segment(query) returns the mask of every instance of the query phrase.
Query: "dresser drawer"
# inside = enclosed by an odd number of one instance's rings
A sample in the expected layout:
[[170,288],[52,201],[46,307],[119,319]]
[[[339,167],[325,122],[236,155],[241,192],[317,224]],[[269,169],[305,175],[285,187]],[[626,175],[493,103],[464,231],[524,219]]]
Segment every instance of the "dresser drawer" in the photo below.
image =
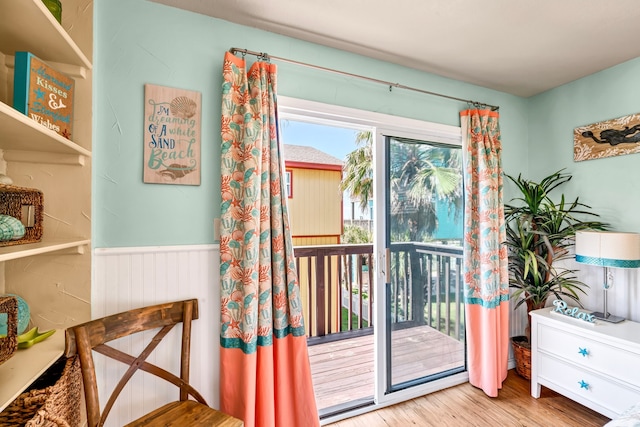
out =
[[[536,362],[538,367],[538,379],[557,391],[570,397],[578,397],[588,400],[618,415],[632,405],[640,401],[640,390],[632,388],[579,367],[562,361],[544,353],[538,353],[538,358]],[[563,390],[558,390],[554,385],[559,387]]]
[[[596,371],[605,375],[640,388],[640,369],[635,368],[640,366],[640,355],[625,350],[587,337],[566,331],[544,324],[539,324],[538,339],[538,350],[544,352],[555,355],[559,358],[576,364],[590,370]],[[595,324],[594,328],[599,327]]]

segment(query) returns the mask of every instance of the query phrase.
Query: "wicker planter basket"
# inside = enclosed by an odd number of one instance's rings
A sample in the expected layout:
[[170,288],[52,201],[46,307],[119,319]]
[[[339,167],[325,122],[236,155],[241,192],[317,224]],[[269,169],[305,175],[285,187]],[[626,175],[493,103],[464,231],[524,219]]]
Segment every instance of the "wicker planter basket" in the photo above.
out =
[[69,359],[62,358],[57,361],[37,380],[33,383],[30,389],[18,396],[4,411],[0,412],[0,426],[53,427],[76,427],[80,425],[80,409],[82,389],[82,381],[79,360],[77,356]]
[[17,349],[18,344],[17,341],[17,326],[18,322],[17,313],[17,299],[14,297],[4,297],[0,296],[0,313],[3,313],[7,315],[7,336],[0,338],[0,364],[9,359]]
[[516,372],[526,379],[531,380],[531,347],[526,337],[522,336],[511,337],[512,345],[516,367]]

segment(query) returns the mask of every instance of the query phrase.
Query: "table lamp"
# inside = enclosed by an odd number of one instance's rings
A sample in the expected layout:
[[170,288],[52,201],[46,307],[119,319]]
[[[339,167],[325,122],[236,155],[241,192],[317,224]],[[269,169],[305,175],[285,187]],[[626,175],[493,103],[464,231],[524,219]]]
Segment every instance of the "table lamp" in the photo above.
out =
[[576,262],[604,267],[604,302],[603,311],[593,313],[595,318],[614,323],[621,322],[625,318],[611,315],[607,308],[607,293],[612,284],[613,275],[609,268],[640,268],[640,233],[593,231],[576,231],[575,246]]

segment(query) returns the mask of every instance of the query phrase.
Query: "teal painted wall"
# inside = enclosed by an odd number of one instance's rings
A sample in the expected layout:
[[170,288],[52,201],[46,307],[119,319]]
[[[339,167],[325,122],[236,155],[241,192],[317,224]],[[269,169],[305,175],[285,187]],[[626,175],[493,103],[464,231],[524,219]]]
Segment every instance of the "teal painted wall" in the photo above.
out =
[[573,161],[573,129],[577,127],[640,112],[640,85],[637,80],[640,73],[640,58],[638,58],[530,98],[529,121],[529,169],[534,177],[538,179],[562,168],[573,175],[573,180],[564,186],[566,195],[574,198],[578,195],[582,201],[589,205],[618,231],[640,232],[640,216],[637,212],[640,208],[640,154],[635,154],[578,162]]
[[[528,172],[529,100],[372,59],[141,0],[95,0],[95,14],[93,192],[93,247],[153,246],[213,243],[213,219],[219,215],[219,132],[221,71],[224,52],[232,47],[239,47],[455,96],[500,106],[504,169],[509,173]],[[142,183],[143,151],[143,108],[145,83],[195,90],[202,92],[202,184],[198,186],[153,185]],[[279,64],[278,93],[282,95],[451,125],[459,125],[459,111],[467,106],[463,103],[398,89],[391,91],[382,85],[287,64]]]

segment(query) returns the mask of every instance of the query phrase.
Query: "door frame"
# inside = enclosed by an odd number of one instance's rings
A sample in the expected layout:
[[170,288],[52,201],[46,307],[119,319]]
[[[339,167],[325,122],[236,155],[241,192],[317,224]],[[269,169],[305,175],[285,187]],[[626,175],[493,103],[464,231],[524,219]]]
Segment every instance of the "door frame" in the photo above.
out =
[[[373,168],[375,177],[385,177],[386,158],[384,141],[386,136],[391,136],[457,145],[461,145],[462,140],[460,127],[396,116],[283,96],[278,96],[279,118],[306,121],[313,117],[313,122],[340,127],[360,128],[364,130],[373,130]],[[386,353],[385,340],[388,332],[385,325],[385,298],[375,298],[373,311],[375,351],[374,358],[374,404],[344,412],[331,417],[323,418],[322,424],[336,422],[342,419],[371,411],[405,401],[456,385],[468,382],[468,372],[459,373],[443,378],[386,394]],[[384,180],[374,178],[374,198],[373,209],[375,221],[374,234],[374,244],[375,272],[374,277],[375,295],[384,296],[386,290],[385,275],[386,271],[385,236],[386,218],[385,203],[379,203],[380,195],[385,195]]]

